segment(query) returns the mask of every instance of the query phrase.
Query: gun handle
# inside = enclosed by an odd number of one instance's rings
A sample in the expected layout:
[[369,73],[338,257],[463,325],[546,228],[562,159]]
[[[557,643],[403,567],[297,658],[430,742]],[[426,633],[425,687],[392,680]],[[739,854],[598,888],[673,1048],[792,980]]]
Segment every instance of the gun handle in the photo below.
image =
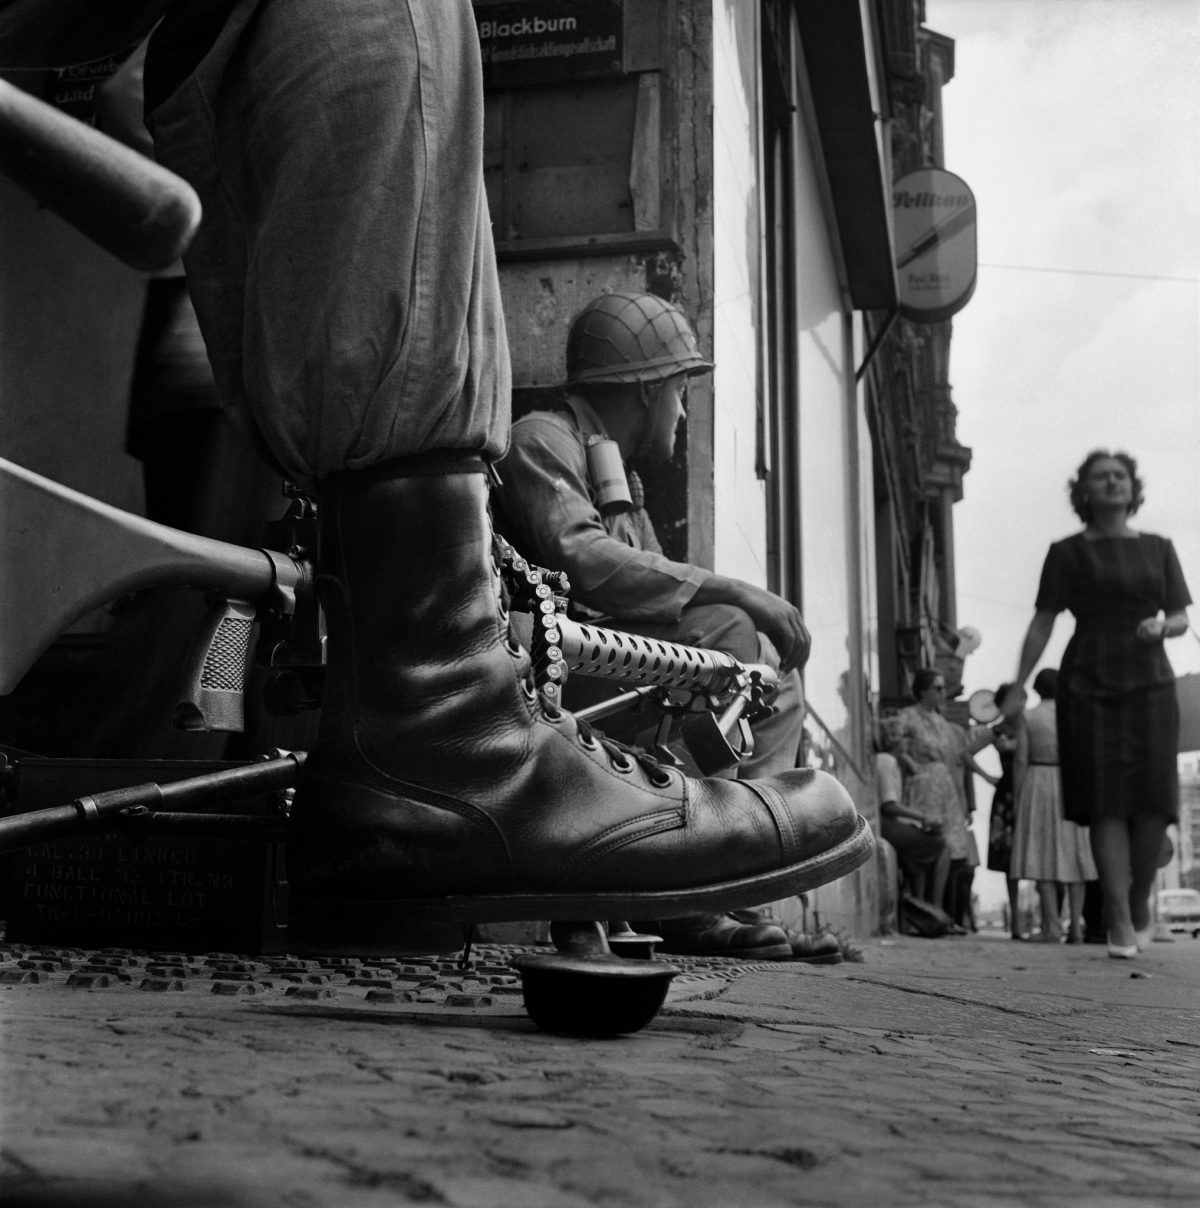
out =
[[680,727],[681,737],[688,752],[703,776],[715,776],[737,766],[742,760],[741,754],[721,728],[719,721],[710,711],[689,716]]
[[246,601],[218,598],[213,605],[192,647],[179,701],[175,706],[172,721],[176,728],[189,731],[223,731],[240,732],[244,730],[244,688],[251,647],[251,639],[256,613],[254,606]]
[[294,594],[305,578],[302,568],[286,555],[246,548],[182,532],[124,512],[0,458],[0,695],[12,692],[34,661],[62,633],[91,610],[143,588],[180,583],[242,599],[259,599],[273,592]]

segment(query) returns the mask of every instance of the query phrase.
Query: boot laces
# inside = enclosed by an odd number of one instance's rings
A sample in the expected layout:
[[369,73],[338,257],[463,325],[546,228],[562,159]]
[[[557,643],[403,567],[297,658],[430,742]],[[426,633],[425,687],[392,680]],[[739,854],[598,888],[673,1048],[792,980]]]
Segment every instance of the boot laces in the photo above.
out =
[[[663,763],[653,755],[642,748],[623,743],[606,735],[583,719],[570,714],[577,729],[577,738],[581,745],[592,750],[599,748],[603,750],[613,765],[620,771],[627,772],[639,767],[655,786],[661,788],[670,784],[671,778]],[[546,702],[536,688],[532,674],[528,671],[520,682],[526,698],[531,704],[540,705],[542,714],[550,720],[557,720],[568,714],[568,711]]]
[[605,735],[583,720],[575,718],[581,741],[589,746],[599,745],[606,753],[611,763],[620,770],[630,771],[637,765],[656,787],[664,787],[671,782],[671,778],[661,762],[644,749],[622,743]]

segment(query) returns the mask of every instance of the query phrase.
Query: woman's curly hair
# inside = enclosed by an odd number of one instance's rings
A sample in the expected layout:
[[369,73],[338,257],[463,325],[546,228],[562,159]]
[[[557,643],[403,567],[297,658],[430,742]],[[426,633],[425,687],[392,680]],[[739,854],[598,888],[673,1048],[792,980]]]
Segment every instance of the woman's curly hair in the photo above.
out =
[[1137,462],[1132,456],[1122,451],[1111,452],[1105,449],[1095,449],[1089,453],[1067,485],[1072,508],[1083,523],[1088,524],[1093,520],[1093,510],[1086,491],[1086,480],[1092,466],[1099,460],[1115,460],[1122,464],[1130,475],[1132,490],[1132,501],[1127,514],[1134,515],[1144,501],[1144,484],[1137,472]]

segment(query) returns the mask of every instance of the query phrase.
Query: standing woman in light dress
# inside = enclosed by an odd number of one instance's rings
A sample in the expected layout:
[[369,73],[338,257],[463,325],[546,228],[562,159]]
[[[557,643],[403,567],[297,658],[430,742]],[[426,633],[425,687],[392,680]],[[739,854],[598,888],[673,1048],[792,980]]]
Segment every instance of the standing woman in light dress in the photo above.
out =
[[1086,882],[1098,878],[1086,828],[1066,819],[1063,814],[1055,700],[1058,671],[1043,667],[1034,678],[1033,687],[1041,699],[1037,706],[1025,713],[1018,730],[1014,760],[1015,810],[1011,867],[1013,877],[1035,880],[1040,904],[1043,940],[1057,942],[1063,939],[1058,887],[1065,885],[1069,917],[1067,943],[1083,943],[1082,912]]
[[995,740],[995,734],[987,727],[977,727],[968,731],[947,721],[942,712],[946,697],[945,679],[940,671],[923,667],[915,675],[912,687],[916,702],[898,713],[899,731],[894,753],[905,775],[903,805],[906,811],[941,825],[952,863],[967,864],[970,854],[964,773],[969,767],[995,785],[998,778],[990,776],[976,765],[971,755]]
[[1174,547],[1168,538],[1133,530],[1128,522],[1144,498],[1135,460],[1126,453],[1090,452],[1069,484],[1071,504],[1085,527],[1082,531],[1051,545],[1044,563],[1034,614],[1023,643],[1015,682],[1023,687],[1045,649],[1059,611],[1072,611],[1077,624],[1061,663],[1057,694],[1057,724],[1065,817],[1088,827],[1103,897],[1109,956],[1127,960],[1148,947],[1152,936],[1150,895],[1167,826],[1178,819],[1177,755],[1179,714],[1174,675],[1163,645],[1188,630],[1186,609],[1191,600]]

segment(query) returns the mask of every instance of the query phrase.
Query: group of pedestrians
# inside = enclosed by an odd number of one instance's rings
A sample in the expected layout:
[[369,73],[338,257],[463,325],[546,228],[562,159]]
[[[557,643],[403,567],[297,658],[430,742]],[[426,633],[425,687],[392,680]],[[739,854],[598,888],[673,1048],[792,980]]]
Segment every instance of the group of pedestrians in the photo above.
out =
[[[1109,956],[1132,960],[1153,938],[1150,896],[1168,825],[1178,820],[1178,700],[1164,642],[1187,631],[1189,595],[1174,547],[1168,538],[1134,530],[1129,522],[1144,499],[1135,459],[1125,453],[1093,450],[1068,484],[1070,502],[1084,529],[1051,545],[1043,567],[1034,615],[1022,644],[1016,677],[995,691],[996,720],[964,730],[942,716],[947,684],[939,670],[921,669],[913,679],[914,703],[881,722],[877,758],[882,836],[894,846],[908,893],[945,909],[959,929],[972,921],[961,903],[975,856],[966,776],[977,773],[994,786],[986,866],[1007,876],[1011,938],[1023,940],[1017,896],[1022,879],[1037,885],[1043,942],[1082,943],[1086,883],[1099,881]],[[1059,669],[1041,668],[1032,682],[1040,703],[1027,709],[1026,684],[1047,647],[1058,613],[1070,610],[1077,622]],[[973,755],[990,744],[997,748],[1001,770],[995,777],[978,767]]]
[[[1011,938],[1023,940],[1017,896],[1022,879],[1037,885],[1043,942],[1082,943],[1086,883],[1099,881],[1108,954],[1115,959],[1133,959],[1152,942],[1151,892],[1168,825],[1178,820],[1178,700],[1164,642],[1187,631],[1190,597],[1173,544],[1166,537],[1134,530],[1129,522],[1144,499],[1135,459],[1125,453],[1093,450],[1068,484],[1070,502],[1084,529],[1051,545],[1044,562],[1034,615],[1022,644],[1016,677],[994,693],[998,715],[992,723],[963,729],[942,717],[946,681],[940,672],[924,668],[913,678],[914,703],[880,725],[881,833],[894,847],[910,893],[944,907],[962,924],[958,868],[968,872],[974,855],[965,775],[978,773],[994,787],[986,866],[1007,876]],[[1032,682],[1040,703],[1028,710],[1025,686],[1047,647],[1058,613],[1070,610],[1076,625],[1058,670],[1042,667]],[[972,756],[990,744],[997,748],[1001,769],[998,777],[982,771]]]

